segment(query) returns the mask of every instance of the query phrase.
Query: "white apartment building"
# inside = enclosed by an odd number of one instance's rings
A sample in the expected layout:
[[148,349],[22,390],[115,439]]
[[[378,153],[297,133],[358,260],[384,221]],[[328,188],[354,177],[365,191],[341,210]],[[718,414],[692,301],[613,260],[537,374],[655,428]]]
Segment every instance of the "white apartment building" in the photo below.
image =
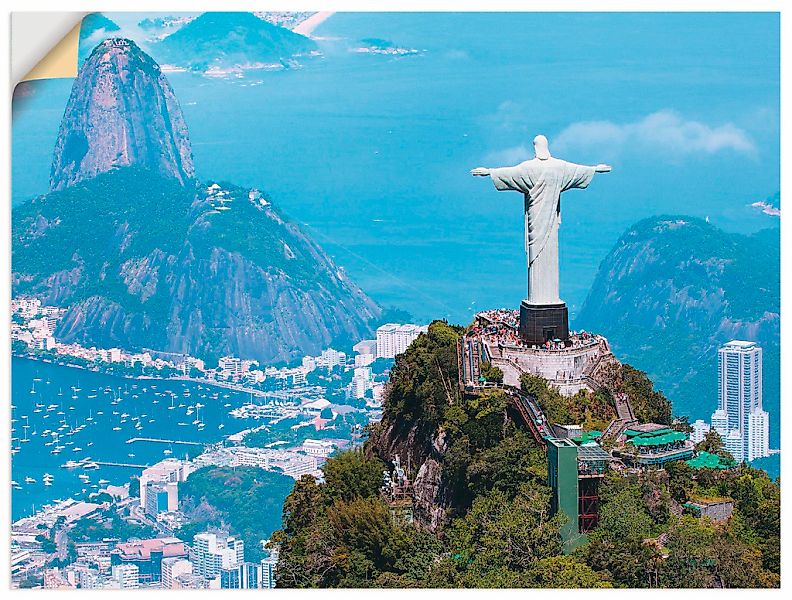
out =
[[302,451],[312,456],[327,457],[335,450],[336,446],[331,440],[324,440],[306,439],[302,445]]
[[376,360],[376,356],[371,353],[365,353],[361,354],[357,354],[355,357],[355,362],[354,364],[356,368],[369,366]]
[[335,350],[331,348],[329,348],[322,351],[319,357],[316,357],[316,366],[330,369],[336,366],[343,365],[346,363],[346,354]]
[[243,362],[239,357],[229,356],[223,356],[218,361],[218,367],[220,370],[222,376],[237,379],[241,377],[243,373]]
[[769,420],[762,408],[762,349],[755,342],[734,340],[722,346],[718,351],[718,386],[719,398],[718,409],[712,416],[712,426],[733,450],[729,450],[738,461],[749,461],[769,455]]
[[205,371],[205,364],[203,360],[190,356],[186,356],[182,365],[183,372],[188,375],[190,371],[193,368],[199,371]]
[[276,587],[275,569],[277,565],[278,559],[277,551],[275,551],[269,557],[262,560],[261,563],[261,575],[259,588],[263,589],[272,589]]
[[364,398],[368,390],[372,389],[372,370],[368,365],[363,367],[358,367],[354,369],[354,375],[350,384],[349,392],[352,397],[359,399]]
[[724,440],[724,445],[726,449],[738,463],[745,461],[743,437],[738,430],[731,430]]
[[353,346],[353,350],[355,353],[363,355],[368,354],[373,355],[376,359],[377,347],[377,339],[371,340],[363,340],[359,342]]
[[162,461],[143,470],[139,478],[140,494],[140,506],[145,510],[147,506],[147,492],[149,488],[148,484],[151,482],[182,482],[186,480],[189,475],[194,469],[190,462],[173,458],[169,458]]
[[12,313],[17,313],[26,318],[31,318],[40,313],[41,309],[41,301],[35,298],[14,298],[11,302],[11,307]]
[[192,549],[193,569],[195,573],[209,580],[219,577],[221,569],[230,569],[238,566],[244,562],[244,541],[233,536],[219,537],[213,533],[202,533],[194,536]]
[[428,331],[428,326],[420,326],[413,324],[399,324],[391,323],[380,326],[376,332],[376,353],[378,358],[394,358],[399,354],[403,353],[407,348],[420,334]]
[[349,389],[349,393],[353,398],[357,399],[361,399],[365,397],[366,393],[371,387],[371,382],[362,377],[354,376],[351,382]]
[[749,415],[748,436],[748,460],[769,456],[769,413],[760,409],[752,411]]
[[695,421],[692,425],[693,430],[690,435],[690,440],[695,444],[697,444],[704,440],[706,436],[711,430],[711,425],[700,419]]
[[112,567],[111,574],[112,579],[117,583],[121,589],[136,589],[140,587],[139,582],[139,569],[137,565],[131,564],[120,564]]
[[725,410],[718,409],[713,414],[711,418],[711,429],[717,432],[724,441],[729,433],[728,420],[728,416]]
[[163,559],[161,563],[161,579],[162,587],[166,589],[179,589],[180,587],[177,578],[182,575],[188,574],[192,574],[193,570],[193,565],[189,560],[178,557],[169,557]]

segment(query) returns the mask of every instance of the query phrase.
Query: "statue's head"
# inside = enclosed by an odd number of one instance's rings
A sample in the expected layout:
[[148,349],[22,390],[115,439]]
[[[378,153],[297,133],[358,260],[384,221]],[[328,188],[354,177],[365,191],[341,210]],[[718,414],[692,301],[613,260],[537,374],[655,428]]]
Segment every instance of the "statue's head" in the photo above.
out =
[[545,136],[540,134],[535,137],[533,141],[534,149],[536,158],[542,160],[546,160],[551,157],[548,141]]

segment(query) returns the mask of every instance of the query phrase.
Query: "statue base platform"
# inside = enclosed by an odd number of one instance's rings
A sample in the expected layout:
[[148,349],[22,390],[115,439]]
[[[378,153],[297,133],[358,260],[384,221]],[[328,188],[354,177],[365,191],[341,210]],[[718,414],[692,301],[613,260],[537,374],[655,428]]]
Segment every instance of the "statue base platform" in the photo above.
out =
[[529,345],[540,345],[556,339],[567,342],[569,338],[568,315],[568,310],[565,303],[546,305],[537,305],[522,301],[520,306],[519,333],[523,342]]

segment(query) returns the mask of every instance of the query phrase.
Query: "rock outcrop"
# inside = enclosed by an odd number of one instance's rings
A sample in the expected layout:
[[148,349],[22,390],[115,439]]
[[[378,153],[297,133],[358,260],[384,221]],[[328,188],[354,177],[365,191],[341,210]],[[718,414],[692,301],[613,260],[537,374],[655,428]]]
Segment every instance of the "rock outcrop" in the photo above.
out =
[[50,178],[51,190],[59,190],[117,168],[133,166],[141,167],[185,184],[194,177],[192,154],[185,121],[172,89],[156,62],[129,39],[112,38],[99,44],[83,64],[73,86],[61,124],[55,148]]
[[55,332],[58,340],[88,345],[189,354],[210,359],[229,354],[266,363],[286,362],[307,354],[315,354],[332,344],[347,344],[370,336],[381,311],[307,235],[285,218],[261,192],[228,184],[200,184],[195,181],[186,126],[170,87],[154,61],[126,39],[101,42],[83,66],[74,85],[61,128],[52,167],[52,192],[14,208],[12,231],[12,282],[14,294],[34,295],[47,304],[67,308]]
[[714,410],[717,394],[717,347],[733,338],[758,341],[764,348],[765,401],[771,407],[777,403],[779,373],[780,305],[779,230],[764,230],[749,236],[727,233],[699,219],[685,216],[662,216],[641,221],[626,231],[603,263],[574,326],[605,335],[619,358],[645,371],[673,402],[675,413],[704,419]]
[[366,448],[388,464],[398,455],[401,464],[407,467],[409,474],[415,473],[413,481],[413,507],[415,520],[423,527],[431,531],[439,530],[447,521],[447,512],[451,500],[447,484],[443,475],[443,457],[448,448],[447,438],[444,432],[412,424],[405,427],[404,423],[391,419],[385,419],[380,427],[373,430]]

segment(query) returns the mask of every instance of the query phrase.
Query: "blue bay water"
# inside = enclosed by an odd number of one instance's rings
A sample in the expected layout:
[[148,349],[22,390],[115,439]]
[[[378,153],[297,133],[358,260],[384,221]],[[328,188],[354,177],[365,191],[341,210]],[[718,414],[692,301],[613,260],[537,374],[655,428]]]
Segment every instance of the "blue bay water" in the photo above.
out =
[[[205,443],[217,442],[224,436],[255,426],[255,421],[237,419],[229,416],[229,411],[249,401],[249,396],[235,391],[185,382],[128,379],[26,359],[12,358],[13,437],[20,439],[12,445],[21,449],[12,459],[12,477],[22,488],[12,490],[12,518],[16,519],[31,513],[44,503],[97,491],[99,479],[105,479],[116,485],[122,485],[140,473],[141,468],[102,466],[96,470],[68,469],[61,466],[67,462],[89,458],[95,461],[143,465],[152,464],[168,456],[183,457],[187,451],[194,455],[199,447],[182,444],[138,441],[127,443],[132,438],[146,438]],[[58,431],[63,451],[53,455],[54,445],[47,445],[53,438],[47,431]],[[53,486],[45,486],[42,479],[45,474],[54,475]],[[198,413],[187,414],[188,406],[203,403]],[[82,424],[86,427],[71,436],[67,432]],[[90,482],[86,484],[78,478],[83,473],[89,474]],[[205,425],[201,431],[194,422],[197,416]],[[27,477],[35,478],[35,483],[25,483]],[[51,405],[58,405],[49,411],[45,408]],[[112,404],[115,398],[121,399],[117,404]],[[141,429],[134,428],[139,420]]]

